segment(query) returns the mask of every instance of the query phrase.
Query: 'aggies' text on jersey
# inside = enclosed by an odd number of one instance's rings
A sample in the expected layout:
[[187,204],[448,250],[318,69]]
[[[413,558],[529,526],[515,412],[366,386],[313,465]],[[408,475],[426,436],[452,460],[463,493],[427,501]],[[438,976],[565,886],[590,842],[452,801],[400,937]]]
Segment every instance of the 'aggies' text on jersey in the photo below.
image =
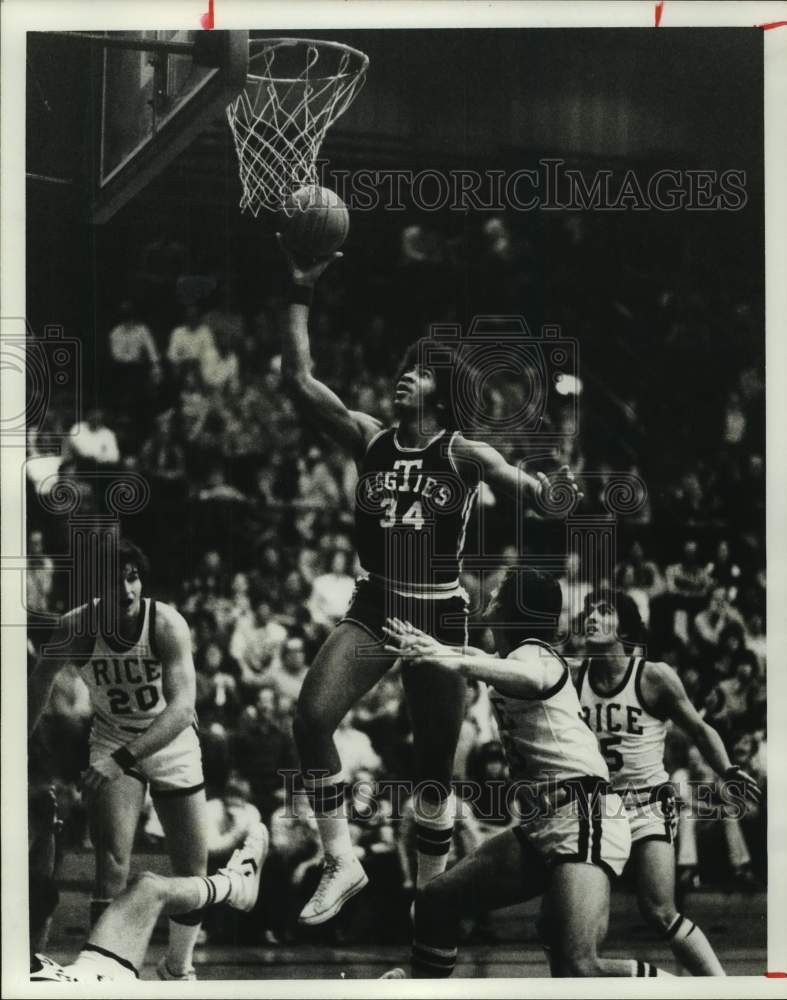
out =
[[451,452],[455,434],[438,433],[424,448],[405,448],[398,443],[396,429],[390,428],[378,433],[371,441],[362,462],[356,493],[356,534],[359,558],[364,571],[414,596],[440,595],[457,590],[466,528],[478,486],[467,484],[459,474]]

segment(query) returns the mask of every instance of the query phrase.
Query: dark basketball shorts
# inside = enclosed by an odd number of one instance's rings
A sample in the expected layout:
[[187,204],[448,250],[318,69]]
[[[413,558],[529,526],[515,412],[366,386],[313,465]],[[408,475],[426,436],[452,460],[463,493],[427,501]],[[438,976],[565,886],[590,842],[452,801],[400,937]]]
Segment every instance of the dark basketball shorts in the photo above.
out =
[[401,596],[377,580],[357,580],[350,606],[341,621],[357,624],[376,640],[385,639],[382,629],[387,618],[398,618],[409,623],[443,643],[460,646],[468,643],[467,628],[469,599],[465,591],[460,588],[458,594],[442,598]]

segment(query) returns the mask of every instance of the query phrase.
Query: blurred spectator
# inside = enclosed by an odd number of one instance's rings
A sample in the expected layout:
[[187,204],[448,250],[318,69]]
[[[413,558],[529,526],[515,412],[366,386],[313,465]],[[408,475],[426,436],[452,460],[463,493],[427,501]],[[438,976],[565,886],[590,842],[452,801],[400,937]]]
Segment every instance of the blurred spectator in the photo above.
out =
[[738,656],[734,665],[734,675],[720,680],[711,692],[707,700],[707,721],[729,740],[752,710],[752,698],[754,691],[753,681],[756,677],[756,657],[750,651],[744,650]]
[[26,608],[29,613],[45,613],[50,611],[50,599],[53,585],[54,567],[52,559],[44,553],[44,546],[43,533],[39,530],[33,530],[29,535],[27,551],[26,586]]
[[198,306],[191,304],[186,306],[184,324],[173,329],[171,333],[167,350],[167,359],[176,372],[183,366],[192,362],[201,367],[204,363],[210,365],[212,358],[217,354],[213,334],[209,326],[201,321]]
[[229,661],[218,642],[212,640],[204,649],[198,652],[195,664],[197,668],[197,691],[196,702],[197,712],[201,725],[219,724],[228,731],[233,725],[240,709],[240,703],[236,680]]
[[741,572],[740,567],[732,559],[729,544],[724,538],[718,542],[714,561],[708,564],[707,571],[715,586],[722,586],[726,588],[730,600],[735,600],[738,586],[740,582]]
[[277,691],[280,696],[285,696],[296,702],[308,671],[308,666],[305,659],[304,641],[296,636],[290,636],[284,642],[281,648],[281,655],[279,663],[273,664],[269,672],[268,678],[270,683]]
[[722,634],[727,627],[734,624],[743,632],[743,622],[741,614],[730,604],[725,586],[717,586],[711,591],[707,607],[698,613],[694,619],[694,626],[701,639],[709,646],[717,646],[721,640]]
[[281,772],[298,770],[298,761],[291,729],[291,721],[281,714],[279,697],[275,687],[267,684],[257,690],[255,703],[247,707],[242,714],[232,746],[232,756],[238,769],[249,781],[254,794],[254,800],[266,818],[273,811],[277,792],[285,785]]
[[354,578],[347,572],[348,558],[345,551],[338,549],[332,552],[328,561],[328,571],[314,579],[309,600],[309,609],[315,622],[328,626],[334,626],[346,612],[353,594],[355,583]]
[[684,542],[682,558],[680,562],[668,565],[665,574],[666,587],[669,592],[685,598],[693,599],[705,597],[712,582],[707,568],[701,565],[698,556],[698,547],[695,540],[691,539]]
[[159,353],[150,330],[138,317],[131,300],[123,300],[119,310],[122,320],[109,332],[109,355],[114,367],[111,372],[113,392],[118,392],[124,402],[132,401],[135,394],[146,397],[151,380],[156,384],[161,378],[161,367]]
[[120,460],[120,453],[115,432],[104,423],[104,412],[99,408],[94,408],[88,414],[86,420],[75,424],[70,430],[63,447],[63,460],[73,465],[76,472],[88,472],[117,465]]
[[355,727],[353,723],[353,713],[349,712],[342,720],[334,734],[334,741],[345,773],[352,774],[359,770],[365,770],[375,773],[379,772],[382,763],[380,758],[374,750],[368,736],[363,732]]
[[241,675],[241,683],[252,692],[267,682],[270,668],[278,663],[281,649],[287,635],[287,630],[275,619],[270,604],[265,601],[260,601],[255,608],[253,616],[244,615],[237,620],[230,643],[230,652],[239,664]]
[[261,820],[260,811],[249,801],[251,791],[249,782],[236,772],[231,772],[220,796],[209,799],[207,803],[207,838],[210,870],[224,864],[234,850],[242,845],[252,826]]
[[223,330],[216,332],[213,345],[205,348],[201,353],[199,358],[201,375],[204,386],[211,391],[231,393],[237,392],[239,387],[239,363],[237,355],[231,345],[231,335],[227,332]]
[[155,430],[142,447],[140,454],[140,470],[158,485],[172,486],[185,481],[185,454],[177,438],[175,430],[176,417],[174,410],[167,410],[157,416],[155,422]]

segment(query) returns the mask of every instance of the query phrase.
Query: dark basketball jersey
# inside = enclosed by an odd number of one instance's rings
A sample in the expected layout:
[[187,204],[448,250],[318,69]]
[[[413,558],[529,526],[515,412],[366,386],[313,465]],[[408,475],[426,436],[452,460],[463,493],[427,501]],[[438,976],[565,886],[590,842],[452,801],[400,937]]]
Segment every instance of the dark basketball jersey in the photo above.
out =
[[478,487],[462,481],[451,453],[455,433],[441,432],[423,448],[405,448],[398,444],[395,427],[378,433],[371,441],[362,462],[356,493],[356,543],[362,568],[370,575],[383,579],[402,592],[420,596],[439,596],[457,591],[461,557],[467,524]]

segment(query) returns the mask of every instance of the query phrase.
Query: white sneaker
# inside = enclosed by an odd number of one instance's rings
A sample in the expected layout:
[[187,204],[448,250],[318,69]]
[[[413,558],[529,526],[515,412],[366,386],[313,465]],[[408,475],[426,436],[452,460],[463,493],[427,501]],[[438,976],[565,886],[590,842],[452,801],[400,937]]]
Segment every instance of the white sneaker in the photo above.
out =
[[159,980],[168,981],[197,981],[196,970],[192,967],[181,974],[172,973],[167,963],[167,957],[165,954],[157,965],[156,972]]
[[407,975],[403,969],[399,967],[392,969],[380,976],[379,979],[406,979]]
[[251,829],[242,846],[234,852],[227,865],[219,870],[220,874],[226,875],[230,878],[231,886],[227,902],[233,908],[247,912],[253,909],[259,893],[262,867],[268,852],[269,844],[268,830],[262,822],[258,822]]
[[335,916],[346,902],[364,888],[368,883],[368,877],[359,861],[355,857],[341,858],[326,854],[320,882],[314,894],[302,911],[299,918],[300,923],[309,926],[320,924]]
[[66,968],[55,962],[44,955],[36,954],[31,967],[30,976],[31,981],[42,981],[75,983],[79,981],[76,977],[66,971]]

